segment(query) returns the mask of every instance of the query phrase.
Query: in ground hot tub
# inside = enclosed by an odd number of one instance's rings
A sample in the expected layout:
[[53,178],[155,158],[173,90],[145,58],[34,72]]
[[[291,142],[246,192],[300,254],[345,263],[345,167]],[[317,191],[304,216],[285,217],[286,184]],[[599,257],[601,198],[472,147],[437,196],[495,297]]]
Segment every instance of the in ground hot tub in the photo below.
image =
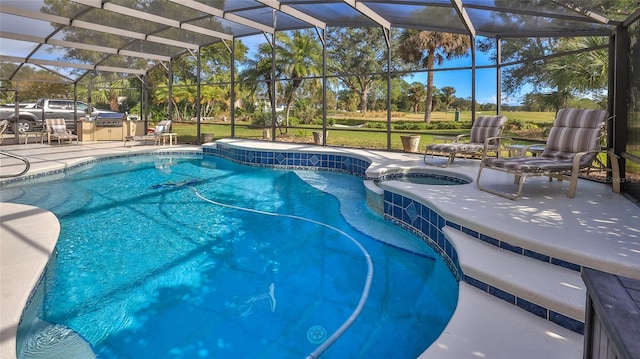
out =
[[438,173],[397,173],[383,176],[375,180],[376,184],[385,181],[394,180],[416,184],[429,185],[458,185],[471,183],[470,179],[463,177],[459,177],[451,175]]

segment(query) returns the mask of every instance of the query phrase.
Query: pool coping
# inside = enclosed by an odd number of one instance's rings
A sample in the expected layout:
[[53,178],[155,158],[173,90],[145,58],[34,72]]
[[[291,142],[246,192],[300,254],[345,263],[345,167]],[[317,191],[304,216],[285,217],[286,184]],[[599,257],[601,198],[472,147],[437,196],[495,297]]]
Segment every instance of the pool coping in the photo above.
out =
[[0,226],[0,284],[0,296],[2,303],[0,314],[0,322],[2,326],[0,330],[0,358],[16,358],[16,342],[18,327],[24,310],[31,300],[36,285],[43,274],[51,256],[54,251],[60,231],[60,225],[56,216],[51,212],[32,206],[2,202],[0,206],[0,215],[2,219]]

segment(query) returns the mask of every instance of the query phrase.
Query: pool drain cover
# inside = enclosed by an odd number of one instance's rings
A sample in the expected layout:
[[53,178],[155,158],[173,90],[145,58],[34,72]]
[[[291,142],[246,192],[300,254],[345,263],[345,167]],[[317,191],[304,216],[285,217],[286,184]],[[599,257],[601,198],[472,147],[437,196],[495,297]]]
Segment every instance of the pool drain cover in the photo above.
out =
[[307,337],[310,343],[315,344],[319,344],[325,341],[327,337],[327,332],[325,328],[319,325],[315,325],[311,327],[310,327],[307,332]]

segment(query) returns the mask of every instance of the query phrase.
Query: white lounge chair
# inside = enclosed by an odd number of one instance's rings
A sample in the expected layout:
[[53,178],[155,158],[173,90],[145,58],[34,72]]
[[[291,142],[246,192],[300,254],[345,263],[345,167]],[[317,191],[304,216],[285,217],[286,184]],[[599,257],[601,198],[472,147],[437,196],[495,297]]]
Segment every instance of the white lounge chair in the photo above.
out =
[[71,144],[74,139],[78,145],[78,136],[74,134],[66,128],[66,124],[65,119],[61,118],[54,118],[50,119],[45,119],[45,132],[47,136],[48,143],[51,144],[51,141],[57,139],[60,146],[62,140],[66,140]]

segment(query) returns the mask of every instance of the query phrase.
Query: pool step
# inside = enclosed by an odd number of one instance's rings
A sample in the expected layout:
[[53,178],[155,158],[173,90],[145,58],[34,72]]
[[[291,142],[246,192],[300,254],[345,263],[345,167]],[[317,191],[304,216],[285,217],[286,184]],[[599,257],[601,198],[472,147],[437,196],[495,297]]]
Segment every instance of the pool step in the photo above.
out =
[[466,282],[461,282],[456,312],[440,336],[418,359],[511,358],[551,358],[582,359],[583,337],[572,325],[584,322],[584,308],[586,300],[586,289],[578,272],[543,262],[492,246],[451,227],[444,227],[443,232],[454,245]]
[[533,315],[461,281],[458,306],[446,328],[440,336],[418,359],[467,359],[490,358],[500,359],[505,358],[532,359],[548,358],[581,359],[583,350],[583,336],[546,320]]
[[465,277],[465,281],[534,314],[581,333],[585,316],[586,290],[579,272],[554,265],[508,251],[483,242],[460,231],[450,227],[444,227],[443,232],[455,246],[458,254],[459,261]]

